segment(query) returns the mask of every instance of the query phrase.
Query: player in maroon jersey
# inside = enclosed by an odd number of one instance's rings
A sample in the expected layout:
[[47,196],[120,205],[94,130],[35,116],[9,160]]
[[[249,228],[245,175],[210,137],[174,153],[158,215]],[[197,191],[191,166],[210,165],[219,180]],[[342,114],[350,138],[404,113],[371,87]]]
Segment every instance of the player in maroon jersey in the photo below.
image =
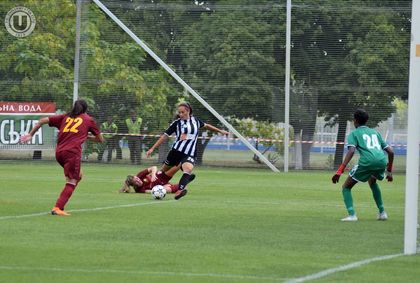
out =
[[[24,143],[29,141],[37,130],[45,124],[47,124],[51,127],[59,128],[56,151],[56,160],[64,169],[64,174],[66,178],[66,184],[51,212],[54,215],[66,216],[71,215],[64,211],[64,207],[68,201],[82,177],[81,167],[82,145],[86,140],[90,140],[94,142],[103,142],[104,140],[96,123],[91,116],[86,113],[88,107],[86,101],[82,100],[77,100],[69,113],[65,114],[41,118],[30,132],[30,133],[21,137],[21,142]],[[88,135],[90,132],[94,136]]]
[[[152,166],[148,168],[141,171],[136,175],[128,175],[122,187],[119,191],[121,193],[129,193],[131,187],[133,188],[135,193],[150,193],[153,187],[157,185],[161,185],[165,188],[168,193],[174,193],[179,190],[179,186],[176,184],[172,184],[168,182],[175,174],[180,168],[180,166],[176,166],[172,168],[166,172],[158,171],[156,166]],[[190,182],[195,179],[195,174],[191,174]]]

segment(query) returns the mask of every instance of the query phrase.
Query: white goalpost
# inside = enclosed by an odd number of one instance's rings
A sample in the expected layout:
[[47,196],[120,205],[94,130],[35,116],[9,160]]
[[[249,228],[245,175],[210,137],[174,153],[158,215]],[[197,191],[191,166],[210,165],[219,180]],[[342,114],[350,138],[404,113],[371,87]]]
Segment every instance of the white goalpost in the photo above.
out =
[[287,0],[286,22],[286,43],[285,66],[285,126],[284,149],[284,172],[288,172],[289,164],[289,139],[290,103],[290,76],[291,70],[290,72],[291,40],[291,18],[292,2],[291,0]]
[[411,33],[410,60],[409,92],[408,121],[408,129],[406,171],[405,214],[404,247],[404,254],[415,254],[417,251],[417,237],[418,215],[419,163],[420,119],[420,42],[420,0],[412,0]]
[[239,138],[251,151],[259,157],[261,161],[265,163],[271,170],[275,172],[279,172],[279,170],[245,138],[212,107],[190,86],[181,78],[159,57],[137,36],[104,5],[98,0],[91,0],[103,11],[122,29],[138,44],[177,81],[205,107],[221,122],[227,127],[229,131]]
[[79,73],[80,51],[80,41],[81,19],[81,10],[82,0],[77,0],[76,5],[76,35],[75,54],[74,70],[73,91],[73,104],[78,99],[79,95]]

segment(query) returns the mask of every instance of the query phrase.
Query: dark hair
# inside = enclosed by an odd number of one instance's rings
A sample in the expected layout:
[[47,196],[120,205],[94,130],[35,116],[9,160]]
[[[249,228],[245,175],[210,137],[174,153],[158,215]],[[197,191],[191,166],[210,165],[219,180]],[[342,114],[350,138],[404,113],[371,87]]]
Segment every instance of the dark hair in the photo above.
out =
[[178,107],[182,106],[187,108],[189,110],[189,114],[192,115],[193,111],[192,107],[191,107],[190,103],[186,102],[182,102],[178,104]]
[[86,113],[88,106],[85,100],[76,100],[74,104],[72,109],[68,114],[69,116],[73,118],[83,113]]
[[134,177],[133,175],[128,175],[125,181],[125,183],[126,185],[131,186],[133,185],[133,181]]
[[354,120],[360,125],[365,125],[367,122],[369,118],[369,115],[367,111],[363,109],[357,109],[354,113]]

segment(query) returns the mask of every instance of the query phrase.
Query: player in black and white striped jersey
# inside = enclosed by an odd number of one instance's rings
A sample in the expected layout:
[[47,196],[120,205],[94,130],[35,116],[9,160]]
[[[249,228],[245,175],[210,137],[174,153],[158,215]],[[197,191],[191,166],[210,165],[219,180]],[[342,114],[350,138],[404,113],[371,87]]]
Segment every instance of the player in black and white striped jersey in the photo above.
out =
[[181,167],[183,174],[179,182],[179,190],[175,195],[175,199],[178,199],[186,195],[187,191],[185,188],[187,184],[194,167],[197,149],[196,147],[200,128],[204,128],[225,135],[229,134],[227,131],[219,129],[216,127],[209,124],[205,123],[198,118],[192,115],[192,108],[190,104],[186,102],[178,104],[177,113],[179,118],[171,123],[171,124],[150,149],[146,153],[147,157],[150,157],[153,151],[158,147],[173,134],[175,133],[176,137],[176,141],[173,145],[161,170],[165,172],[169,170],[172,167],[181,164]]
[[197,141],[199,130],[201,128],[204,126],[204,123],[199,119],[191,115],[190,118],[186,120],[180,119],[173,121],[169,128],[164,132],[169,136],[174,133],[176,134],[176,140],[172,148],[185,154],[189,156],[195,156]]

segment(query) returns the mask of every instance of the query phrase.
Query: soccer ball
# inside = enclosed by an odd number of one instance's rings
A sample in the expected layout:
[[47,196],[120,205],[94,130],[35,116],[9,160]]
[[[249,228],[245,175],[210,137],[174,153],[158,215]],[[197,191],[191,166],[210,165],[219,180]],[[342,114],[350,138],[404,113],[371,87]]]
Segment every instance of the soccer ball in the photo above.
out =
[[151,191],[151,196],[152,194],[153,199],[161,200],[162,199],[166,196],[166,189],[161,185],[157,185],[153,187]]

